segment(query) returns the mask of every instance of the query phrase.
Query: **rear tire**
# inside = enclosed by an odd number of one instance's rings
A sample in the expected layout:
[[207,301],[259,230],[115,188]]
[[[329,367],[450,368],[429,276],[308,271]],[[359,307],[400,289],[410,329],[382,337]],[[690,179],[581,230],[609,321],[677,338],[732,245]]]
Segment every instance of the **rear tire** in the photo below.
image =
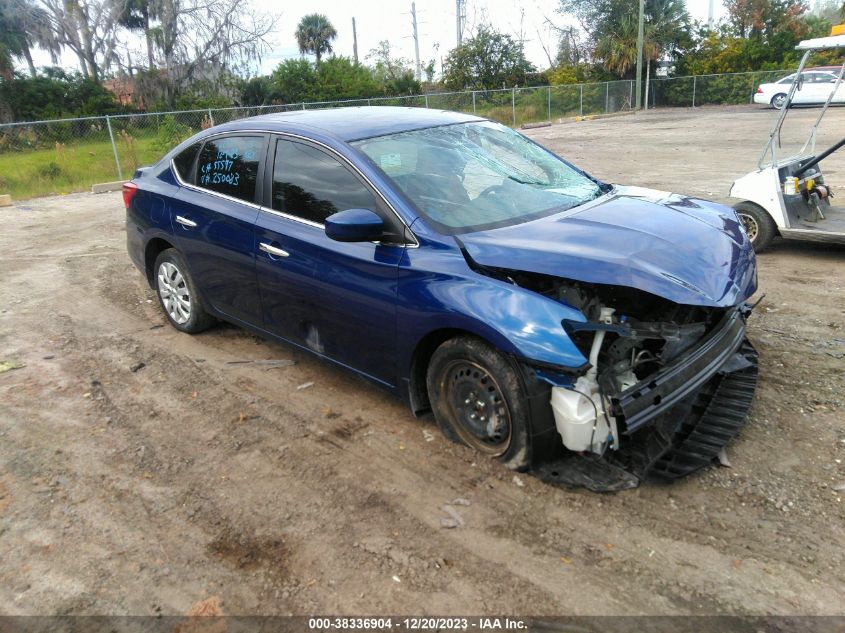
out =
[[201,332],[214,325],[216,319],[207,313],[183,257],[176,249],[171,248],[163,251],[157,257],[153,268],[155,285],[160,305],[168,320],[173,327],[185,333],[194,334]]
[[470,446],[484,455],[496,458],[511,469],[524,471],[530,463],[529,428],[529,407],[523,386],[516,369],[504,355],[482,340],[471,336],[458,336],[443,343],[433,354],[427,372],[427,389],[434,415],[444,435],[452,441]]
[[784,93],[777,93],[771,100],[771,104],[773,108],[780,110],[785,107],[787,95]]
[[767,211],[758,205],[751,202],[746,201],[735,204],[734,208],[747,233],[752,246],[757,253],[761,252],[767,248],[777,234],[777,228],[772,218]]

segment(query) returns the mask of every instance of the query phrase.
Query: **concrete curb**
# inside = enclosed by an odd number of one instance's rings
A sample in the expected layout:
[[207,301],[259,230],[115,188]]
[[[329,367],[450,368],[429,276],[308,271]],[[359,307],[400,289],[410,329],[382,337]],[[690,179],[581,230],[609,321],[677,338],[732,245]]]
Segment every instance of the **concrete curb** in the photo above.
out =
[[603,114],[598,114],[579,116],[558,119],[555,123],[579,122],[624,116],[636,114],[636,111],[632,110]]
[[5,207],[12,206],[13,204],[12,200],[11,195],[5,194],[4,195],[0,195],[0,207]]
[[91,188],[91,192],[95,194],[121,190],[123,185],[126,181],[115,181],[111,182],[94,184]]

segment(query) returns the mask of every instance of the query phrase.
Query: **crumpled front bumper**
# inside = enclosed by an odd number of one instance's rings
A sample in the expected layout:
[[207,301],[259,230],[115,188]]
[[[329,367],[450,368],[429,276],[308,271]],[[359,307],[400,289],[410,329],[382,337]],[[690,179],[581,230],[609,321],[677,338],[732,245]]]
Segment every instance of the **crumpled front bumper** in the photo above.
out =
[[739,309],[728,311],[719,323],[699,344],[676,359],[673,363],[629,388],[611,399],[611,410],[624,433],[630,434],[646,426],[700,389],[717,373],[724,373],[749,366],[751,362],[739,351],[745,340],[745,320],[743,312]]

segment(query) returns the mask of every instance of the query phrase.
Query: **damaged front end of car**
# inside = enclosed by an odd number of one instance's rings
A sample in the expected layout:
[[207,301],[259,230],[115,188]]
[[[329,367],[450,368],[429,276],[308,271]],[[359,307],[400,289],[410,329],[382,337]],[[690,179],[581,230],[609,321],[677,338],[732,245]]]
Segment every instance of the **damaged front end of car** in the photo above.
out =
[[550,402],[557,431],[566,450],[562,457],[536,465],[538,476],[557,483],[585,486],[594,490],[617,490],[636,486],[642,479],[676,479],[710,464],[743,426],[755,390],[757,378],[757,354],[745,335],[745,322],[753,307],[745,303],[729,307],[685,306],[634,288],[562,280],[542,275],[508,272],[508,280],[578,309],[586,317],[586,321],[564,321],[561,326],[590,362],[576,374],[547,367],[532,367],[533,374],[551,386]]

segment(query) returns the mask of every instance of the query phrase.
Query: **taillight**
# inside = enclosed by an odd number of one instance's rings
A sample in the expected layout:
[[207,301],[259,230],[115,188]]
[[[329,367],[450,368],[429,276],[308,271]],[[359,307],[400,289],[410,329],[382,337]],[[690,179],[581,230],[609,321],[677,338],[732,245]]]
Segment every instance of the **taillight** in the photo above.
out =
[[129,209],[131,202],[138,190],[138,186],[132,182],[128,182],[123,184],[122,192],[123,198],[124,203],[126,208]]
[[757,92],[757,94],[763,94],[764,92],[762,88],[760,87],[758,87]]

